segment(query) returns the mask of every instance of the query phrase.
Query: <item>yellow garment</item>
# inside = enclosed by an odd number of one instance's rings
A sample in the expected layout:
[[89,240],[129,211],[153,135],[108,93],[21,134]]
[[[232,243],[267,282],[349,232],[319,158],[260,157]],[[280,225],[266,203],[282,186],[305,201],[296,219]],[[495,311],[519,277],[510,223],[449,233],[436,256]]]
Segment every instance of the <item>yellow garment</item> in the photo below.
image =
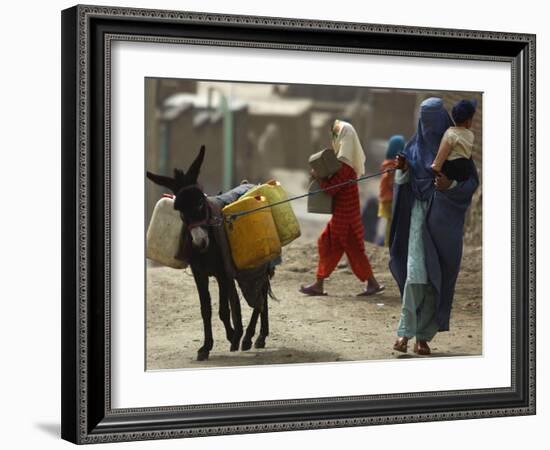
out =
[[378,217],[382,217],[387,219],[391,219],[392,215],[392,201],[388,201],[386,202],[379,202],[378,213]]
[[392,201],[388,201],[384,202],[379,202],[378,213],[378,217],[386,219],[386,223],[385,236],[384,244],[386,247],[389,246],[389,236],[391,227],[392,215]]

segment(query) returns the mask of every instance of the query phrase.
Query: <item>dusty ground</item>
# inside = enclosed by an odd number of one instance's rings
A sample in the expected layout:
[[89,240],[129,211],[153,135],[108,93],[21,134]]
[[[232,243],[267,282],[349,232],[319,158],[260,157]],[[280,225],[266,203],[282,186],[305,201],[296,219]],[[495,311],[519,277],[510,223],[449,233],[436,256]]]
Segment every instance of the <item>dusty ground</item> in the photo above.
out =
[[[217,316],[217,287],[213,279],[210,284],[213,301],[213,328],[215,344],[207,362],[196,362],[196,351],[202,345],[203,331],[198,297],[191,273],[163,267],[147,267],[147,339],[146,348],[147,366],[148,370],[202,367],[358,360],[408,358],[414,355],[410,347],[407,355],[394,352],[392,348],[400,312],[400,299],[398,290],[387,268],[388,256],[384,248],[367,244],[367,252],[378,279],[386,285],[386,291],[368,299],[354,296],[361,290],[361,284],[353,275],[343,260],[326,285],[327,297],[308,297],[297,292],[300,283],[314,279],[317,259],[315,244],[299,240],[283,249],[284,263],[278,267],[272,288],[279,301],[270,300],[270,335],[265,349],[233,352],[229,352],[229,344],[225,339],[223,325]],[[481,272],[481,248],[465,248],[462,267],[457,286],[451,323],[451,331],[438,334],[431,344],[433,356],[477,355],[482,353]],[[243,321],[245,326],[251,311],[243,300]]]

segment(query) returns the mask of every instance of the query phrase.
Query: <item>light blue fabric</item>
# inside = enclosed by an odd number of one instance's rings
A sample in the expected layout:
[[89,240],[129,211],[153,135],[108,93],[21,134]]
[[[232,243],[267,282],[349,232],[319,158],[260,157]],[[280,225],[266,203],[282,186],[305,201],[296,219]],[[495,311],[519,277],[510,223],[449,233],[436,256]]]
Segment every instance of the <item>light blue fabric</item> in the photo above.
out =
[[[428,206],[428,202],[415,199],[414,200],[411,212],[408,247],[407,268],[407,274],[406,283],[424,284],[428,283],[428,277],[426,268],[424,246],[422,233],[422,229]],[[409,171],[404,172],[397,169],[395,176],[395,184],[404,184],[410,181]]]
[[[437,305],[436,294],[429,281],[426,267],[423,234],[423,228],[428,207],[428,201],[422,201],[415,198],[411,210],[407,262],[407,273],[405,285],[402,295],[402,305],[400,321],[397,332],[397,336],[415,337],[419,340],[429,341],[435,336],[439,327],[436,319]],[[410,182],[410,171],[397,170],[395,174],[395,183],[400,185]]]
[[436,293],[430,284],[421,284],[409,283],[407,280],[404,290],[400,320],[397,332],[397,336],[410,338],[415,337],[419,340],[431,341],[438,331],[438,326],[436,318],[437,309],[436,302]]
[[422,232],[424,221],[428,207],[428,201],[415,200],[411,212],[411,219],[409,235],[408,255],[407,264],[407,277],[406,282],[410,283],[423,284],[428,283],[428,277],[426,267],[424,247]]
[[395,184],[404,184],[408,182],[409,180],[410,174],[408,170],[403,172],[400,168],[395,171],[395,175],[394,180]]

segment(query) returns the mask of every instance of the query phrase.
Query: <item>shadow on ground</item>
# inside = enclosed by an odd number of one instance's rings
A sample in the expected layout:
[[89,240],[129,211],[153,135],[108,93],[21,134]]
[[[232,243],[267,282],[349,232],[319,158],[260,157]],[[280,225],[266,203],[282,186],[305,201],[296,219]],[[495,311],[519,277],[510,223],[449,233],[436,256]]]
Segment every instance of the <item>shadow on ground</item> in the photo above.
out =
[[195,359],[181,359],[181,367],[193,368],[200,367],[222,367],[245,366],[256,365],[279,364],[302,363],[307,361],[308,363],[317,362],[324,362],[343,361],[338,353],[323,351],[307,351],[287,347],[271,348],[259,350],[255,350],[231,352],[212,352],[208,361],[198,361]]
[[414,353],[400,354],[402,355],[397,356],[397,359],[403,359],[424,358],[431,358],[464,357],[481,356],[477,353],[471,354],[467,353],[439,352],[432,352],[431,355],[418,355]]

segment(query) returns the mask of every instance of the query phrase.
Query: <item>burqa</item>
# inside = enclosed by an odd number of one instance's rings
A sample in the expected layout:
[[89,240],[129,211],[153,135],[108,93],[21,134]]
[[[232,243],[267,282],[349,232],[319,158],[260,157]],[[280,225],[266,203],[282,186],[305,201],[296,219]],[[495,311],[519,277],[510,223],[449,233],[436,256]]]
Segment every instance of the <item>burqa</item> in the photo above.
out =
[[436,319],[440,331],[448,331],[452,304],[457,277],[459,273],[463,247],[463,234],[465,214],[471,202],[472,196],[479,184],[475,163],[470,160],[472,167],[470,179],[460,182],[454,182],[454,186],[444,191],[435,191],[434,174],[430,167],[437,152],[443,134],[452,122],[440,98],[429,98],[421,104],[417,132],[407,144],[403,152],[408,162],[410,183],[394,186],[393,218],[390,234],[390,261],[389,266],[403,296],[407,273],[408,246],[411,212],[415,199],[429,202],[422,230],[426,268],[429,282],[436,292]]

